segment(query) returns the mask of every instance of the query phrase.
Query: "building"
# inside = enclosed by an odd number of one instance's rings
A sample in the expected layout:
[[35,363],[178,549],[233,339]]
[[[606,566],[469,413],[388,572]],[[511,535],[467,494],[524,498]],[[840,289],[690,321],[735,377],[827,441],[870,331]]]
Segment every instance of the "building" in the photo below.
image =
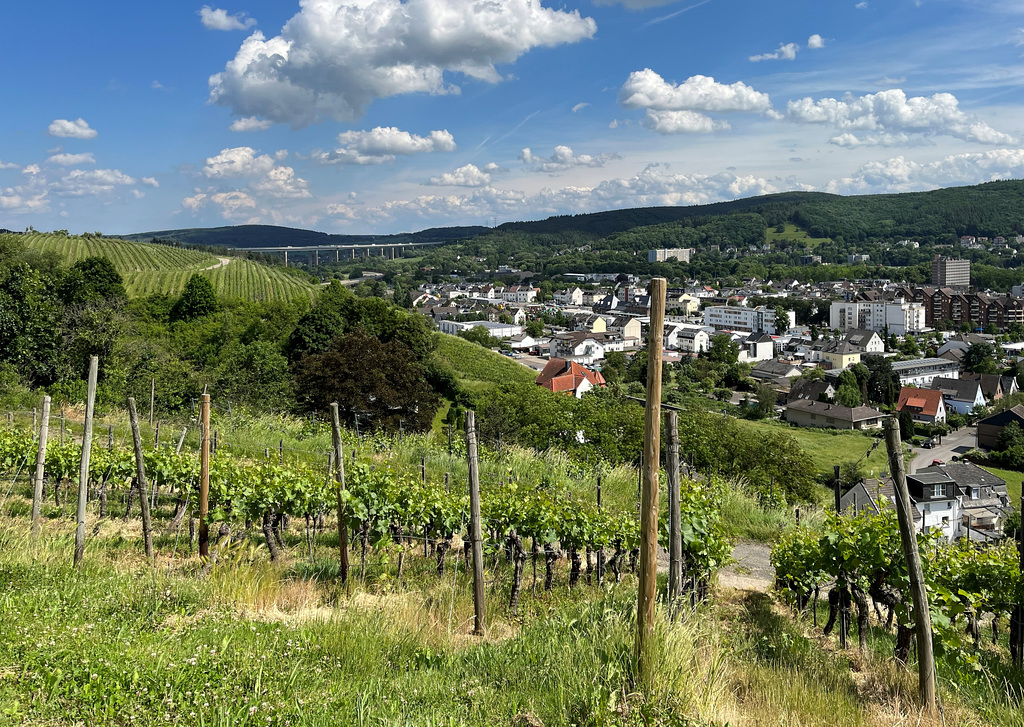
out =
[[909,411],[914,421],[919,423],[928,424],[944,423],[946,419],[946,411],[943,394],[940,390],[911,387],[902,387],[900,393],[897,408],[898,412]]
[[807,266],[822,263],[822,257],[819,255],[805,255],[799,257],[799,264],[802,266]]
[[958,462],[929,467],[919,471],[918,474],[941,472],[954,481],[961,515],[959,537],[965,537],[977,542],[989,542],[1001,539],[1004,524],[1010,509],[1009,497],[1005,481],[972,463]]
[[690,263],[691,254],[696,251],[691,248],[678,248],[674,249],[657,249],[648,251],[648,263],[663,262],[672,259],[679,260],[685,263]]
[[439,331],[451,335],[456,335],[461,332],[470,330],[476,327],[482,327],[493,337],[502,339],[516,336],[523,333],[523,327],[518,325],[487,321],[479,321],[459,322],[451,320],[441,320],[438,324]]
[[738,356],[738,362],[743,363],[760,362],[774,359],[775,355],[775,345],[771,336],[765,333],[752,333],[740,342],[740,350]]
[[798,378],[793,383],[787,397],[787,401],[791,401],[801,399],[815,401],[830,401],[834,400],[835,394],[835,389],[832,383],[823,379]]
[[941,392],[947,409],[965,415],[986,406],[986,401],[980,381],[971,381],[955,378],[935,377],[929,387]]
[[794,363],[775,359],[770,359],[759,363],[751,370],[750,376],[761,381],[773,381],[777,379],[787,379],[799,376],[802,372],[801,368]]
[[948,287],[958,290],[966,290],[970,285],[970,260],[948,258],[937,255],[933,258],[931,269],[931,284],[938,287]]
[[848,329],[843,340],[856,348],[863,354],[882,354],[885,350],[885,345],[878,333],[870,330],[854,329]]
[[1006,425],[1015,422],[1024,430],[1024,405],[1017,405],[1009,409],[1002,411],[980,420],[977,426],[977,439],[979,448],[992,450],[996,448],[999,436]]
[[589,369],[576,362],[557,358],[552,358],[547,364],[536,379],[536,384],[556,393],[571,393],[578,398],[591,389],[605,386],[605,380],[600,372]]
[[527,286],[520,286],[511,286],[502,292],[501,298],[504,302],[511,303],[529,303],[535,301],[540,289]]
[[929,387],[936,377],[959,378],[959,367],[957,363],[943,358],[925,358],[921,359],[892,363],[892,369],[899,376],[901,386],[915,386],[923,388]]
[[847,256],[847,263],[850,264],[866,263],[870,261],[870,255],[866,254],[851,254]]
[[584,302],[584,292],[579,286],[566,289],[560,290],[553,294],[553,301],[557,304],[567,306],[581,306]]
[[859,349],[848,342],[844,340],[833,340],[827,342],[821,349],[822,360],[826,363],[827,370],[842,370],[860,363],[861,357],[861,353]]
[[734,330],[746,332],[776,334],[780,334],[795,326],[795,313],[791,311],[786,311],[786,318],[777,328],[775,309],[759,306],[755,308],[750,308],[743,306],[710,306],[704,309],[705,325],[710,326],[718,330]]
[[843,331],[854,329],[879,332],[884,331],[897,335],[919,333],[927,327],[927,316],[925,307],[922,303],[912,302],[900,298],[890,302],[882,300],[872,301],[833,301],[830,307],[830,327]]
[[858,430],[881,428],[883,415],[877,410],[863,406],[852,408],[829,403],[804,399],[789,401],[785,409],[785,420],[798,426]]

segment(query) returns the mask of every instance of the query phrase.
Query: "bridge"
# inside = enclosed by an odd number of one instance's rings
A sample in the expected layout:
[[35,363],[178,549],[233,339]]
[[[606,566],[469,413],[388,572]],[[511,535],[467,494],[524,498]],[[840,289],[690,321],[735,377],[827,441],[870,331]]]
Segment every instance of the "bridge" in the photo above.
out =
[[257,253],[283,253],[285,266],[289,265],[289,256],[305,256],[310,267],[314,267],[324,260],[323,255],[327,255],[326,262],[340,262],[342,258],[354,260],[358,257],[392,259],[403,256],[406,248],[412,248],[442,245],[454,241],[448,240],[395,243],[377,243],[371,242],[356,244],[308,246],[250,247],[237,246],[233,249]]

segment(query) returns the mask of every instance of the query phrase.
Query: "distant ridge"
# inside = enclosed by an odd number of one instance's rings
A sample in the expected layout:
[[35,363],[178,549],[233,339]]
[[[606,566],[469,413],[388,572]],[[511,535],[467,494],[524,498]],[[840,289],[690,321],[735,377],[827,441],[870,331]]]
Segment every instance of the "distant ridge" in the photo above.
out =
[[431,242],[468,239],[489,232],[490,228],[480,226],[464,227],[432,228],[413,233],[406,233],[387,235],[341,235],[301,229],[268,225],[240,225],[209,228],[187,228],[107,236],[138,242],[147,242],[155,238],[174,241],[187,245],[197,245],[209,247],[244,248],[380,243]]

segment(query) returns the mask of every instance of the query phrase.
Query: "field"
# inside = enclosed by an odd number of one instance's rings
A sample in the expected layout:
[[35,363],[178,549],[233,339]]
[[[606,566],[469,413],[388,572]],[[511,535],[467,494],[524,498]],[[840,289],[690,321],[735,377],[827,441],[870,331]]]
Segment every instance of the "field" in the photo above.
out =
[[[865,456],[875,440],[862,434],[816,429],[793,427],[777,422],[759,422],[737,419],[741,425],[753,428],[760,427],[769,427],[780,428],[792,436],[814,465],[815,469],[822,471],[831,471],[834,465],[841,465],[861,460],[866,476],[873,477],[888,469],[884,441],[869,456]],[[879,439],[882,433],[878,431]]]
[[766,233],[766,242],[773,243],[779,241],[793,241],[803,243],[812,249],[824,242],[830,242],[829,238],[814,238],[809,236],[807,232],[798,228],[790,223],[786,223],[784,232],[776,232],[774,227],[769,227]]
[[210,279],[218,295],[255,300],[282,300],[298,298],[312,299],[316,289],[314,285],[281,269],[239,258],[219,258],[206,253],[167,246],[102,238],[68,237],[38,233],[17,236],[17,240],[34,250],[54,254],[67,264],[92,256],[106,256],[123,278],[127,292],[132,296],[159,293],[178,295],[190,276],[197,273]]
[[470,390],[478,391],[504,382],[533,383],[536,379],[536,372],[512,359],[455,336],[440,334],[437,355],[452,367],[463,384]]

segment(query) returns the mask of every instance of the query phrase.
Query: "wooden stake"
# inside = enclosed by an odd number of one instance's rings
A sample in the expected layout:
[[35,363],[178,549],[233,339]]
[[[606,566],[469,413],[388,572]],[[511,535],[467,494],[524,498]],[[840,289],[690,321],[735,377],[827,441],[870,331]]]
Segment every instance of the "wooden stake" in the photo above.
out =
[[471,538],[474,582],[473,580],[475,619],[475,627],[473,633],[481,636],[485,634],[485,608],[482,542],[479,483],[479,470],[477,444],[477,435],[475,427],[475,412],[469,409],[466,413],[466,428],[471,516]]
[[922,710],[931,717],[936,714],[936,680],[930,614],[918,547],[911,512],[911,504],[907,484],[898,421],[894,416],[885,419],[885,435],[891,472],[895,487],[895,501],[902,545],[907,566],[913,603],[913,616],[916,628],[919,674],[919,690]]
[[64,410],[62,408],[61,413],[60,436],[60,443],[62,447],[65,440],[65,429],[66,415]]
[[154,443],[154,447],[158,449],[160,442],[160,423],[158,420],[155,425]]
[[39,438],[34,483],[31,517],[33,534],[39,534],[41,523],[41,505],[43,493],[43,479],[51,401],[51,397],[44,396],[42,406],[42,418],[39,431]]
[[200,396],[200,482],[199,505],[199,533],[198,537],[200,558],[204,561],[209,558],[209,530],[207,521],[209,505],[210,431],[210,395],[205,393]]
[[669,507],[669,576],[668,583],[670,616],[673,615],[675,603],[681,594],[682,562],[680,483],[680,446],[678,430],[678,415],[674,410],[667,413],[667,429],[668,439],[666,468],[667,472]]
[[74,565],[78,567],[84,555],[85,539],[85,523],[88,489],[89,464],[92,444],[94,408],[98,373],[98,356],[91,356],[87,387],[87,396],[84,431],[80,467],[77,511],[76,518],[77,522],[75,538]]
[[184,427],[176,448],[176,454],[180,454],[185,438],[187,431],[187,427]]
[[136,481],[140,496],[140,505],[142,516],[142,529],[144,545],[147,559],[152,563],[154,558],[152,538],[152,528],[151,524],[149,494],[145,475],[144,460],[141,437],[139,427],[135,398],[129,397],[127,400],[132,433],[136,466]]
[[337,490],[337,512],[339,539],[339,575],[342,583],[347,583],[349,569],[348,532],[344,499],[345,482],[344,461],[340,427],[340,421],[338,404],[335,402],[331,404],[332,428],[332,440],[334,452],[335,479],[338,485]]
[[149,408],[149,424],[152,428],[154,421],[155,392],[155,378],[151,378],[151,394]]
[[667,282],[661,277],[650,280],[651,312],[647,346],[648,352],[643,473],[640,523],[640,554],[638,600],[637,668],[638,682],[645,688],[649,685],[653,672],[654,649],[651,643],[655,619],[658,536],[658,482],[660,459],[660,444],[663,332]]
[[114,439],[113,434],[113,425],[108,425],[108,450],[113,449],[113,443]]

